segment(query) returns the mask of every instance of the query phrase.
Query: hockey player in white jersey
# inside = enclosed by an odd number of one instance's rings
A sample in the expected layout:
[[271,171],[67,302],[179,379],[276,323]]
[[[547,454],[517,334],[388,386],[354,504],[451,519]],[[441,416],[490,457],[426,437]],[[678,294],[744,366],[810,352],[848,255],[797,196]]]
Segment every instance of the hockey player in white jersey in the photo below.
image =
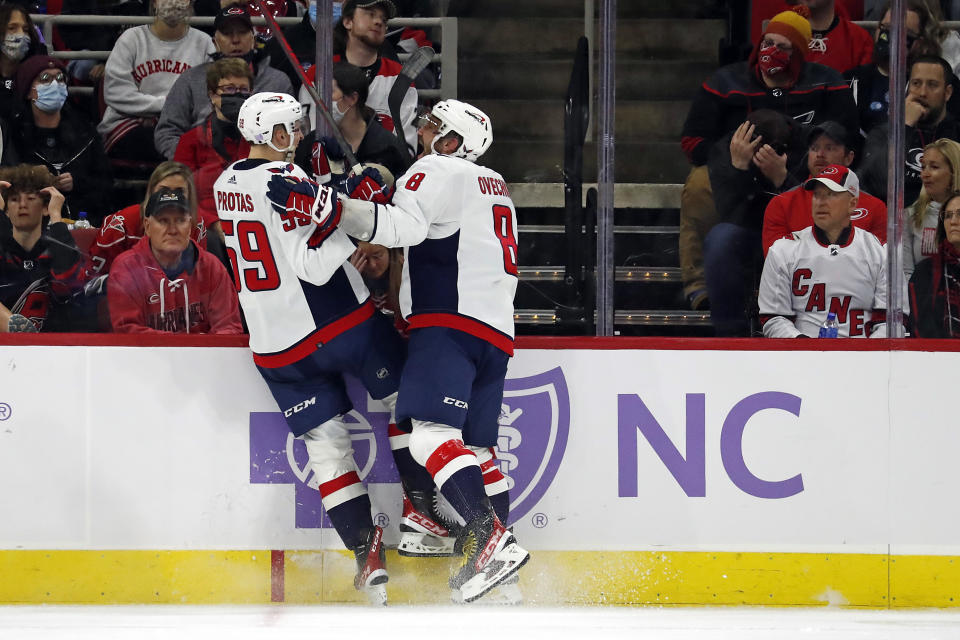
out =
[[[513,302],[518,278],[515,211],[503,178],[497,172],[474,163],[492,143],[492,128],[488,116],[470,105],[452,99],[439,102],[420,124],[425,153],[398,181],[391,205],[381,205],[344,199],[340,227],[353,237],[389,247],[406,247],[400,298],[402,313],[409,323],[410,336],[396,416],[413,420],[409,446],[414,458],[428,469],[440,491],[465,523],[457,538],[464,548],[465,563],[450,581],[456,597],[471,602],[514,575],[529,558],[486,495],[484,467],[490,462],[497,434],[507,363],[514,350]],[[505,483],[496,491],[506,496]]]
[[816,337],[829,312],[835,313],[839,321],[839,337],[886,337],[886,251],[875,235],[851,224],[850,218],[859,198],[859,182],[855,173],[840,165],[830,165],[805,183],[804,188],[813,191],[812,210],[813,225],[775,242],[770,248],[762,273],[758,302],[764,337]]
[[353,550],[357,560],[356,588],[367,593],[373,603],[385,603],[387,579],[381,529],[372,524],[370,499],[360,479],[344,417],[351,408],[342,373],[355,375],[374,398],[381,399],[393,410],[402,369],[404,345],[388,319],[376,311],[360,275],[348,260],[356,247],[336,225],[339,205],[331,190],[308,179],[304,171],[285,160],[303,136],[302,106],[288,94],[258,93],[246,100],[239,113],[238,128],[251,145],[250,156],[227,167],[214,185],[216,204],[248,328],[253,360],[278,403],[293,434],[305,441],[312,470],[318,482],[325,510],[347,548]]

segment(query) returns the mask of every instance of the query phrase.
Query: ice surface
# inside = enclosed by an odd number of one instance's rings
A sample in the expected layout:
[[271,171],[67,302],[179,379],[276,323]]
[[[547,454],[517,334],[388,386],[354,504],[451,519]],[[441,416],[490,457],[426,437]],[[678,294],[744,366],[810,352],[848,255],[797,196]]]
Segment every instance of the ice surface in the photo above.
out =
[[784,640],[788,639],[839,640],[879,639],[888,640],[935,640],[960,639],[960,611],[867,611],[820,608],[589,607],[585,608],[494,607],[477,604],[466,606],[430,607],[399,606],[380,609],[358,606],[178,606],[168,605],[104,606],[0,606],[0,640],[136,638],[190,640],[220,638],[262,640],[305,638],[351,638],[334,634],[341,631],[372,633],[364,638],[446,637],[458,640],[502,638],[577,640],[609,638],[688,640]]

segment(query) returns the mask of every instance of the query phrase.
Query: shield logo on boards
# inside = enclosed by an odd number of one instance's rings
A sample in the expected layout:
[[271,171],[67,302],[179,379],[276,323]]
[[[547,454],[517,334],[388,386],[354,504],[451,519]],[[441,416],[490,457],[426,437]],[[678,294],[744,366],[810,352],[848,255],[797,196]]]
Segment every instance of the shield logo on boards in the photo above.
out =
[[515,522],[527,515],[546,493],[556,475],[562,461],[568,439],[570,415],[569,395],[562,369],[557,368],[526,378],[508,378],[505,382],[501,411],[499,436],[496,451],[502,473],[507,477],[510,488],[510,521]]
[[[564,454],[568,437],[570,414],[569,395],[561,367],[525,378],[509,378],[505,381],[497,453],[501,469],[510,484],[511,506],[510,522],[514,522],[526,515],[543,497],[556,475]],[[295,488],[295,528],[333,527],[324,512],[316,481],[308,464],[308,456],[303,441],[293,438],[280,411],[250,413],[250,483],[255,484],[293,484]],[[388,412],[370,408],[367,392],[356,380],[347,377],[347,391],[355,409],[346,415],[361,479],[366,483],[399,483],[387,438]]]
[[[295,528],[328,528],[333,527],[323,509],[318,482],[308,464],[308,456],[304,442],[291,435],[282,412],[250,412],[250,483],[255,484],[293,484],[295,488]],[[392,461],[387,435],[388,412],[367,411],[367,393],[355,380],[348,379],[348,395],[356,408],[346,415],[344,420],[351,434],[351,440],[361,479],[367,482],[383,483],[399,481]]]

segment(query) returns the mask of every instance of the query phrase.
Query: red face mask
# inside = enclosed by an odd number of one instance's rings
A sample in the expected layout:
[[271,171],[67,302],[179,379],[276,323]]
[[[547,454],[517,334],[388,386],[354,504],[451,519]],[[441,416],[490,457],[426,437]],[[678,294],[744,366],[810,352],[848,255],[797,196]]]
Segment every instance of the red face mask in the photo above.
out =
[[759,49],[758,65],[762,73],[768,76],[776,75],[786,70],[791,58],[792,53],[782,51],[775,45]]

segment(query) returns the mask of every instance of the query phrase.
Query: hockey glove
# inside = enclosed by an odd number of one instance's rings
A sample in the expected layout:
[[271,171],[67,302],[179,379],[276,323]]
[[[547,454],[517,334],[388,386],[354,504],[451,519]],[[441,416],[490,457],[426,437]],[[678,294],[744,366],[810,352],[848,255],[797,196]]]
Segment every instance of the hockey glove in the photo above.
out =
[[318,193],[322,187],[312,180],[302,180],[293,176],[279,174],[272,177],[268,184],[267,196],[276,212],[283,216],[288,212],[307,216],[311,216]]
[[389,194],[383,178],[381,174],[376,168],[368,167],[360,174],[347,179],[344,186],[343,192],[351,198],[369,201],[384,204],[389,201]]
[[311,168],[314,180],[320,184],[328,184],[332,177],[332,173],[328,157],[328,152],[322,141],[313,141],[311,148]]

